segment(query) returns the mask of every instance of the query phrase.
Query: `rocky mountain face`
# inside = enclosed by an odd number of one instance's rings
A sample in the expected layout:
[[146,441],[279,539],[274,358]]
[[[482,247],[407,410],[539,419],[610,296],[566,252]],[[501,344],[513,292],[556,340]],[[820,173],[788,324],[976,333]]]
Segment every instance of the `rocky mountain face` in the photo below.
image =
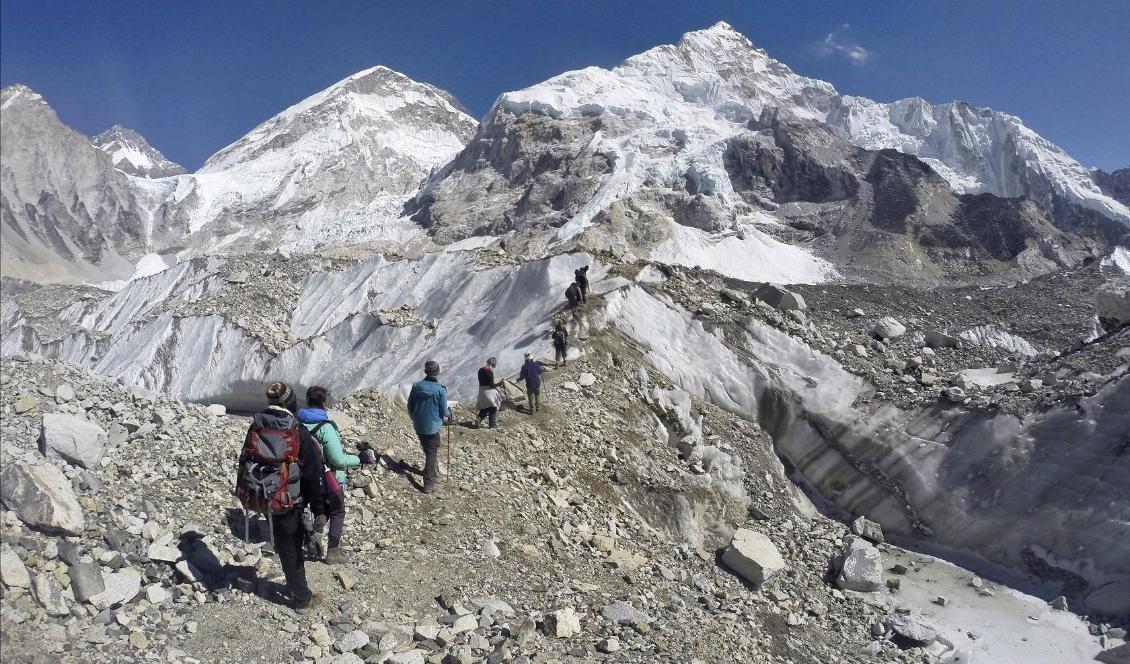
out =
[[115,167],[130,175],[148,178],[159,178],[185,173],[185,168],[169,160],[158,150],[152,146],[136,131],[115,124],[109,129],[91,138],[91,144],[110,155]]
[[1092,178],[1100,189],[1107,195],[1124,205],[1130,206],[1130,168],[1124,168],[1108,173],[1099,169],[1092,171]]
[[147,216],[140,208],[127,176],[115,169],[110,157],[92,146],[85,137],[62,124],[42,97],[25,86],[11,86],[0,91],[0,230],[2,237],[3,274],[43,282],[127,278],[133,271],[132,261],[145,252],[151,229]]

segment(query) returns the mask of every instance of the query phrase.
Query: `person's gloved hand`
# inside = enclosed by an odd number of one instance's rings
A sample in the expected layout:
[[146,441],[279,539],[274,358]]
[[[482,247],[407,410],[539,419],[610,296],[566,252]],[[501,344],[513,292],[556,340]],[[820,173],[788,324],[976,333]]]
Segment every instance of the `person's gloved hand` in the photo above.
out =
[[376,453],[371,447],[362,451],[359,456],[362,464],[365,465],[373,464],[377,462],[377,457]]
[[320,514],[315,516],[314,523],[314,531],[320,533],[325,527],[328,521],[327,516]]

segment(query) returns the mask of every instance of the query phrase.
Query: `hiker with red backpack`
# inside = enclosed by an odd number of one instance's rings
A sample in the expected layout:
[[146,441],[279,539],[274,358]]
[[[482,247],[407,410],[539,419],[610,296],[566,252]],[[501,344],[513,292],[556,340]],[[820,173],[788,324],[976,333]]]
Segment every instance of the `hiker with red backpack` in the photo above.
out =
[[314,386],[306,391],[306,407],[297,412],[298,419],[311,434],[320,446],[326,468],[323,483],[323,492],[325,504],[325,515],[319,516],[314,523],[314,537],[319,537],[328,520],[329,529],[325,563],[331,565],[344,564],[346,560],[340,548],[340,542],[343,533],[346,509],[344,500],[347,481],[346,469],[375,462],[375,453],[370,449],[359,455],[345,453],[337,424],[330,419],[325,409],[330,392],[324,387]]
[[266,515],[273,547],[279,558],[292,606],[295,610],[304,611],[317,601],[318,596],[310,590],[305,574],[303,545],[306,537],[302,516],[307,505],[315,515],[325,515],[322,491],[323,461],[317,444],[310,432],[297,420],[297,398],[287,383],[277,382],[267,387],[266,394],[269,405],[262,411],[253,415],[239,460],[236,492],[245,510],[245,537],[249,526],[246,516],[248,510]]

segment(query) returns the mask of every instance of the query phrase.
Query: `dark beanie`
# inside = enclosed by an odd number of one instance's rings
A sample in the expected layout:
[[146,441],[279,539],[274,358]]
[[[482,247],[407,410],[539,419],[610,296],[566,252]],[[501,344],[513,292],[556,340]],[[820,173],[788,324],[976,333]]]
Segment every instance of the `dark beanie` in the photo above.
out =
[[424,368],[425,376],[428,377],[438,377],[440,370],[440,365],[435,360],[429,360],[425,362]]
[[266,396],[270,405],[286,406],[288,402],[295,398],[290,387],[284,382],[279,381],[271,384],[266,391]]

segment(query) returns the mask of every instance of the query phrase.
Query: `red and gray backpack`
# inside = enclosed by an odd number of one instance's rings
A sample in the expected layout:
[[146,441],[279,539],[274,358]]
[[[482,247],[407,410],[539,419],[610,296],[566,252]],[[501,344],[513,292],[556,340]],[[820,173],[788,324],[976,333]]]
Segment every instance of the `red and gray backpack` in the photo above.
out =
[[301,472],[297,462],[300,448],[299,425],[296,419],[290,418],[290,428],[266,428],[257,416],[249,430],[239,460],[239,468],[236,485],[236,493],[245,510],[271,515],[289,512],[299,505]]

